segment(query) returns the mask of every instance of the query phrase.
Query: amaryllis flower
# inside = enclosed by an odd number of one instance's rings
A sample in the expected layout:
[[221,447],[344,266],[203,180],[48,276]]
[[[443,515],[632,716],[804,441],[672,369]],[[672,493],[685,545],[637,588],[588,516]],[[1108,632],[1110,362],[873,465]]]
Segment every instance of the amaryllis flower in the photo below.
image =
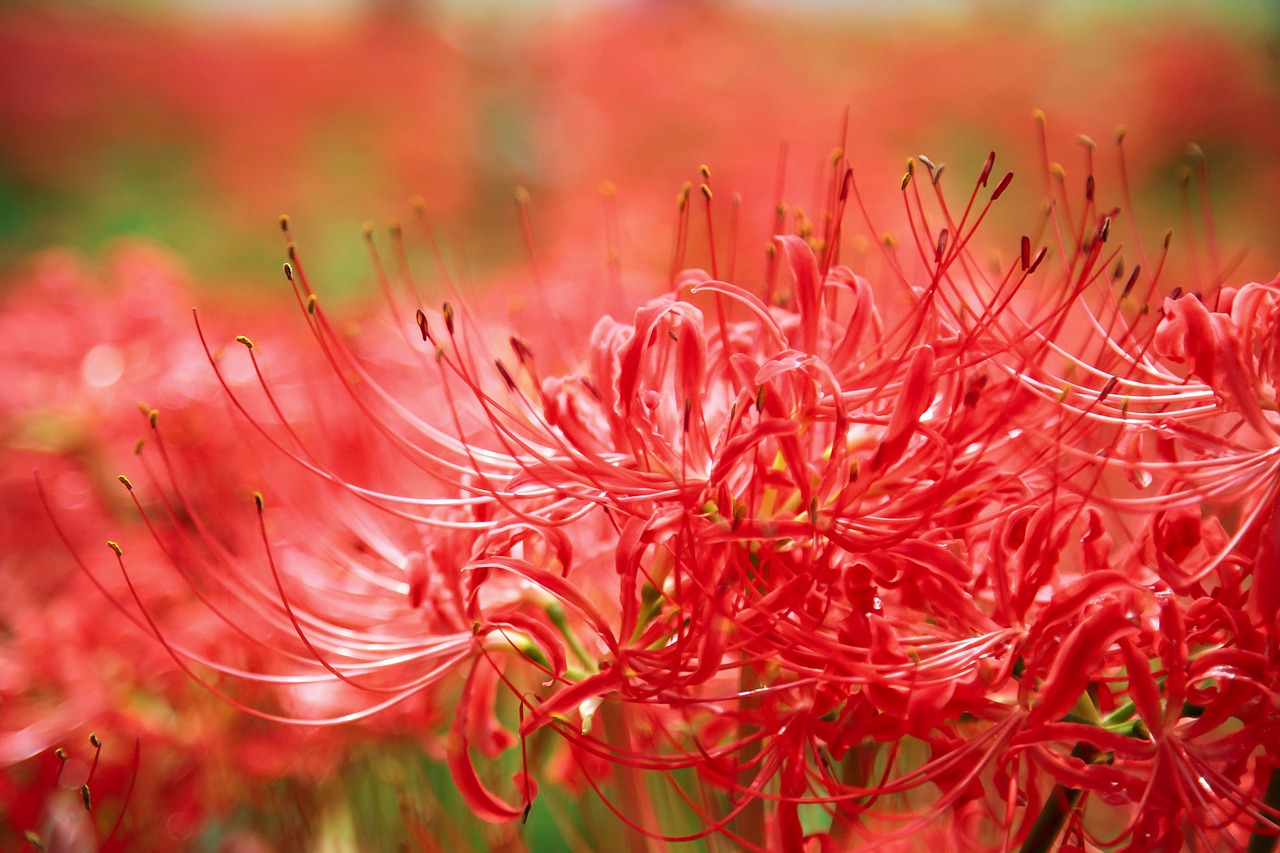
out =
[[[383,719],[412,730],[440,721],[442,757],[473,814],[495,824],[529,817],[544,785],[592,787],[631,832],[681,841],[719,834],[746,849],[908,848],[926,831],[953,849],[1174,848],[1238,849],[1277,833],[1275,623],[1275,283],[1227,287],[1230,269],[1197,277],[1164,246],[1121,245],[1125,210],[1102,201],[1093,174],[1094,145],[1086,139],[1084,199],[1066,193],[1066,170],[1045,158],[1046,212],[994,266],[976,234],[1014,179],[987,157],[962,208],[947,201],[942,165],[913,157],[900,183],[902,234],[876,236],[862,187],[838,152],[813,216],[779,207],[776,234],[755,271],[732,275],[715,238],[710,169],[678,195],[675,261],[664,292],[590,322],[564,301],[572,286],[539,269],[524,312],[542,326],[513,336],[464,299],[443,263],[436,271],[449,302],[427,309],[395,226],[391,268],[373,254],[393,320],[354,330],[330,315],[292,241],[284,271],[320,355],[306,357],[245,336],[226,354],[200,329],[210,364],[240,422],[259,485],[214,527],[188,493],[191,469],[164,452],[165,412],[154,413],[142,458],[165,475],[137,498],[181,578],[237,638],[232,651],[204,648],[136,582],[130,549],[111,544],[130,595],[122,604],[191,676],[239,708],[268,720],[314,727]],[[697,223],[705,223],[709,270],[679,268]],[[878,248],[844,262],[864,229]]]

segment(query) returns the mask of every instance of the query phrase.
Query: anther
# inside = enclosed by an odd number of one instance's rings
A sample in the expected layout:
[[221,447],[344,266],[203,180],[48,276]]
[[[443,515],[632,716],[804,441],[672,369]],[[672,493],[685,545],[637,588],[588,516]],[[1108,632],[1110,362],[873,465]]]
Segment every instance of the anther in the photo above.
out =
[[1027,270],[1028,274],[1034,273],[1047,254],[1047,247],[1041,247]]
[[158,414],[158,410],[153,409],[148,412],[148,420],[152,429],[157,429]]
[[318,297],[314,294],[309,294],[306,303],[306,309],[309,314],[314,314],[318,303]]
[[935,262],[940,264],[945,252],[949,237],[949,230],[944,228],[940,232],[935,251]]
[[1100,391],[1097,399],[1099,403],[1103,402],[1109,396],[1116,386],[1118,384],[1119,378],[1113,375],[1108,380]]
[[1021,239],[1021,254],[1020,258],[1022,271],[1025,272],[1029,269],[1031,259],[1030,254],[1031,244],[1029,236],[1023,235]]
[[1096,144],[1092,138],[1085,134],[1078,134],[1076,140],[1081,146],[1090,151],[1096,150]]
[[700,185],[700,190],[705,198],[708,202],[712,200],[712,192],[708,184],[704,183]]
[[963,399],[963,404],[965,408],[975,408],[988,381],[988,377],[985,372],[971,377],[966,381]]
[[452,336],[455,330],[454,325],[454,310],[450,303],[445,302],[442,309],[442,313],[445,321],[447,332]]
[[293,269],[290,263],[283,263],[283,268],[286,279],[292,282],[293,280]]
[[89,734],[89,741],[93,747],[100,749],[102,745],[102,743],[98,735],[94,732]]
[[263,494],[259,491],[255,491],[253,494],[253,499],[258,512],[261,513],[265,510],[265,500]]
[[755,403],[756,408],[758,412],[762,412],[765,404],[766,390],[765,386],[761,385],[758,390]]
[[92,806],[89,785],[86,783],[80,786],[80,793],[85,810],[91,812],[92,810]]
[[1094,176],[1091,174],[1087,176],[1085,186],[1085,196],[1087,201],[1091,202],[1094,200],[1096,188],[1096,184]]
[[933,170],[932,183],[937,186],[946,167],[945,163],[939,165]]
[[500,359],[495,359],[495,366],[503,379],[509,391],[513,392],[517,392],[517,386],[507,368]]
[[533,360],[533,353],[529,346],[520,338],[514,335],[509,338],[510,346],[521,364],[525,365]]
[[417,309],[415,318],[422,337],[422,341],[427,341],[431,338],[427,317],[421,309]]
[[133,486],[129,478],[124,475],[118,475],[117,479],[118,479],[120,483],[124,485],[129,491],[133,491]]
[[286,214],[280,215],[278,220],[279,226],[283,232],[287,233],[290,228],[290,217]]
[[980,174],[979,181],[980,186],[986,188],[992,169],[993,169],[996,155],[994,151],[990,151],[985,161],[983,168]]
[[237,335],[235,340],[249,349],[254,349],[254,344],[252,340],[246,336],[242,335]]
[[[122,550],[120,545],[116,542],[112,540],[108,540],[106,544],[118,557],[122,557]],[[65,759],[65,752],[64,752],[58,757]]]
[[1121,294],[1121,299],[1126,299],[1134,287],[1142,267],[1138,264],[1131,272]]
[[374,223],[370,221],[367,221],[362,224],[361,231],[363,239],[367,241],[371,241],[373,236],[374,228],[375,228]]
[[1004,176],[993,193],[991,199],[993,202],[999,199],[1011,183],[1015,174],[1011,171]]
[[704,182],[709,182],[711,177],[711,172],[709,166],[705,164],[700,165],[699,170]]

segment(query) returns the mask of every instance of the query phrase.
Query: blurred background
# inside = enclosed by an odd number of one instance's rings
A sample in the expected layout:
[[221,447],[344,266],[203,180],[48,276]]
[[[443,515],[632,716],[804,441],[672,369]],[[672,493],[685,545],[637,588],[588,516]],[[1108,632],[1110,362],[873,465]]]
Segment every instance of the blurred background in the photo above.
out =
[[[803,0],[508,0],[135,0],[131,2],[2,3],[0,8],[0,400],[0,848],[21,849],[21,832],[67,814],[89,824],[51,749],[62,744],[84,765],[91,730],[109,738],[94,827],[99,838],[126,812],[114,849],[268,850],[399,850],[408,825],[418,849],[589,849],[617,827],[588,791],[545,790],[527,828],[490,828],[468,818],[441,762],[438,737],[456,696],[414,704],[402,717],[314,737],[247,720],[196,687],[84,583],[36,497],[31,469],[46,470],[53,503],[76,522],[72,544],[105,558],[101,541],[139,523],[114,477],[143,429],[135,408],[140,396],[169,413],[192,401],[189,452],[209,457],[199,477],[219,467],[236,434],[205,415],[227,409],[191,330],[189,309],[268,294],[276,307],[289,307],[279,215],[287,212],[317,290],[358,300],[375,284],[361,226],[414,217],[414,198],[452,257],[477,283],[527,287],[529,259],[513,193],[528,191],[531,234],[542,260],[566,270],[583,261],[668,274],[677,192],[709,166],[720,228],[735,192],[744,235],[764,240],[779,200],[819,211],[833,148],[849,157],[875,231],[897,227],[905,158],[922,154],[947,164],[947,197],[962,206],[989,150],[1017,177],[984,226],[980,251],[1011,257],[1040,214],[1048,173],[1032,111],[1047,114],[1048,160],[1063,163],[1069,198],[1082,199],[1092,171],[1105,204],[1124,204],[1114,139],[1121,125],[1134,199],[1121,233],[1158,243],[1166,227],[1217,243],[1233,283],[1272,278],[1280,264],[1280,11],[1271,0],[1083,2]],[[1197,181],[1185,182],[1192,144],[1204,154],[1214,229],[1205,227]],[[224,335],[276,325],[267,314]],[[136,731],[145,740],[141,762],[128,758]],[[567,292],[594,279],[566,276],[556,286]],[[705,245],[695,244],[688,261],[705,264]]]
[[1207,154],[1220,230],[1257,253],[1270,251],[1278,234],[1268,206],[1280,183],[1280,73],[1277,5],[1263,0],[1220,2],[1004,2],[1000,0],[667,2],[491,0],[189,0],[6,4],[0,15],[0,270],[10,270],[33,252],[55,244],[93,253],[121,238],[141,237],[174,250],[207,287],[244,287],[276,278],[278,214],[292,213],[299,239],[330,290],[355,288],[369,279],[360,223],[409,215],[409,199],[420,195],[434,224],[465,253],[469,268],[481,274],[524,257],[510,193],[519,185],[530,191],[536,237],[549,244],[600,239],[599,182],[613,181],[629,238],[657,258],[669,245],[649,246],[653,221],[669,222],[673,196],[704,162],[714,168],[716,189],[742,191],[744,216],[771,217],[780,147],[786,147],[788,201],[803,203],[824,157],[843,140],[863,190],[873,197],[896,189],[905,156],[926,153],[969,181],[990,148],[1019,175],[1014,217],[1029,217],[1042,186],[1031,111],[1047,112],[1054,158],[1080,173],[1075,134],[1088,134],[1099,143],[1099,172],[1113,166],[1112,133],[1123,123],[1143,222],[1157,232],[1178,219],[1176,172],[1193,142]]

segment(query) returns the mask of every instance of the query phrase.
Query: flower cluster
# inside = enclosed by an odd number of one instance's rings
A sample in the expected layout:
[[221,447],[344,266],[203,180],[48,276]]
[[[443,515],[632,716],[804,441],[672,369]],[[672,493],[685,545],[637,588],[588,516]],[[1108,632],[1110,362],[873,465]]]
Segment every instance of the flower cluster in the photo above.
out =
[[[1083,200],[1066,191],[1065,171],[1046,160],[1047,202],[1008,261],[989,261],[974,236],[1011,182],[988,157],[963,210],[947,204],[941,165],[910,159],[901,186],[906,237],[855,240],[842,231],[872,227],[851,168],[837,151],[816,217],[780,206],[759,276],[720,276],[709,169],[679,193],[674,272],[665,291],[622,319],[603,315],[578,347],[582,294],[540,275],[522,310],[541,324],[505,341],[455,294],[440,312],[422,310],[398,224],[391,272],[373,255],[396,326],[349,330],[327,313],[292,241],[285,271],[323,362],[263,367],[256,341],[241,336],[242,359],[205,349],[245,434],[219,466],[242,460],[260,480],[256,526],[246,531],[187,494],[190,478],[162,450],[163,412],[149,414],[161,475],[138,506],[170,519],[155,535],[189,587],[223,623],[217,644],[198,643],[131,579],[126,606],[190,675],[252,714],[311,727],[391,717],[407,727],[447,721],[442,755],[469,809],[488,822],[517,821],[538,807],[538,783],[597,791],[636,839],[690,840],[717,834],[746,849],[909,849],[926,838],[949,849],[1227,849],[1270,844],[1280,826],[1280,703],[1275,685],[1280,603],[1280,419],[1277,415],[1279,281],[1232,286],[1211,242],[1196,264],[1175,261],[1176,241],[1121,240],[1122,214],[1098,198],[1088,142]],[[683,268],[692,235],[705,220],[709,270]],[[111,547],[130,580],[129,548]],[[233,682],[260,687],[248,701]]]

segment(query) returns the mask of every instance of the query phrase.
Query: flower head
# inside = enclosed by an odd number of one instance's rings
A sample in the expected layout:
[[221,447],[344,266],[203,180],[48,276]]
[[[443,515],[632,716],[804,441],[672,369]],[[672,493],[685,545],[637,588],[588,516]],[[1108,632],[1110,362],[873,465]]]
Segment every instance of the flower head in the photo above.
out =
[[[241,337],[240,369],[204,342],[216,375],[263,457],[254,525],[216,537],[202,527],[165,553],[247,645],[243,663],[180,641],[131,582],[132,602],[181,667],[230,700],[264,718],[328,726],[457,696],[444,756],[467,805],[489,822],[528,817],[540,774],[528,755],[557,749],[564,781],[598,789],[624,823],[654,837],[692,838],[720,832],[750,849],[799,849],[815,834],[825,843],[894,845],[948,816],[947,836],[972,848],[1043,849],[1063,834],[1097,844],[1153,845],[1192,835],[1209,848],[1276,831],[1275,798],[1267,792],[1278,704],[1266,672],[1276,654],[1275,499],[1274,284],[1226,288],[1220,275],[1194,294],[1168,286],[1174,265],[1142,263],[1126,275],[1118,209],[1102,204],[1090,173],[1082,207],[1072,211],[1059,167],[1049,168],[1049,216],[995,269],[978,257],[975,233],[1011,184],[988,156],[962,211],[947,205],[940,164],[914,157],[901,183],[906,239],[877,240],[877,258],[843,262],[847,235],[866,208],[849,164],[834,156],[822,216],[781,217],[758,278],[720,279],[710,176],[678,196],[678,259],[703,208],[712,270],[676,269],[666,290],[628,315],[596,320],[575,361],[559,364],[516,335],[495,359],[485,318],[455,298],[435,312],[407,304],[377,263],[396,326],[353,337],[328,314],[292,241],[285,271],[329,378],[291,357],[266,370],[257,343]],[[648,798],[644,774],[658,774],[698,828],[680,831]],[[258,685],[282,707],[251,705],[219,685],[228,678]],[[512,754],[510,783],[476,767]],[[176,506],[188,509],[181,473],[165,459]],[[585,333],[545,317],[557,336]]]

